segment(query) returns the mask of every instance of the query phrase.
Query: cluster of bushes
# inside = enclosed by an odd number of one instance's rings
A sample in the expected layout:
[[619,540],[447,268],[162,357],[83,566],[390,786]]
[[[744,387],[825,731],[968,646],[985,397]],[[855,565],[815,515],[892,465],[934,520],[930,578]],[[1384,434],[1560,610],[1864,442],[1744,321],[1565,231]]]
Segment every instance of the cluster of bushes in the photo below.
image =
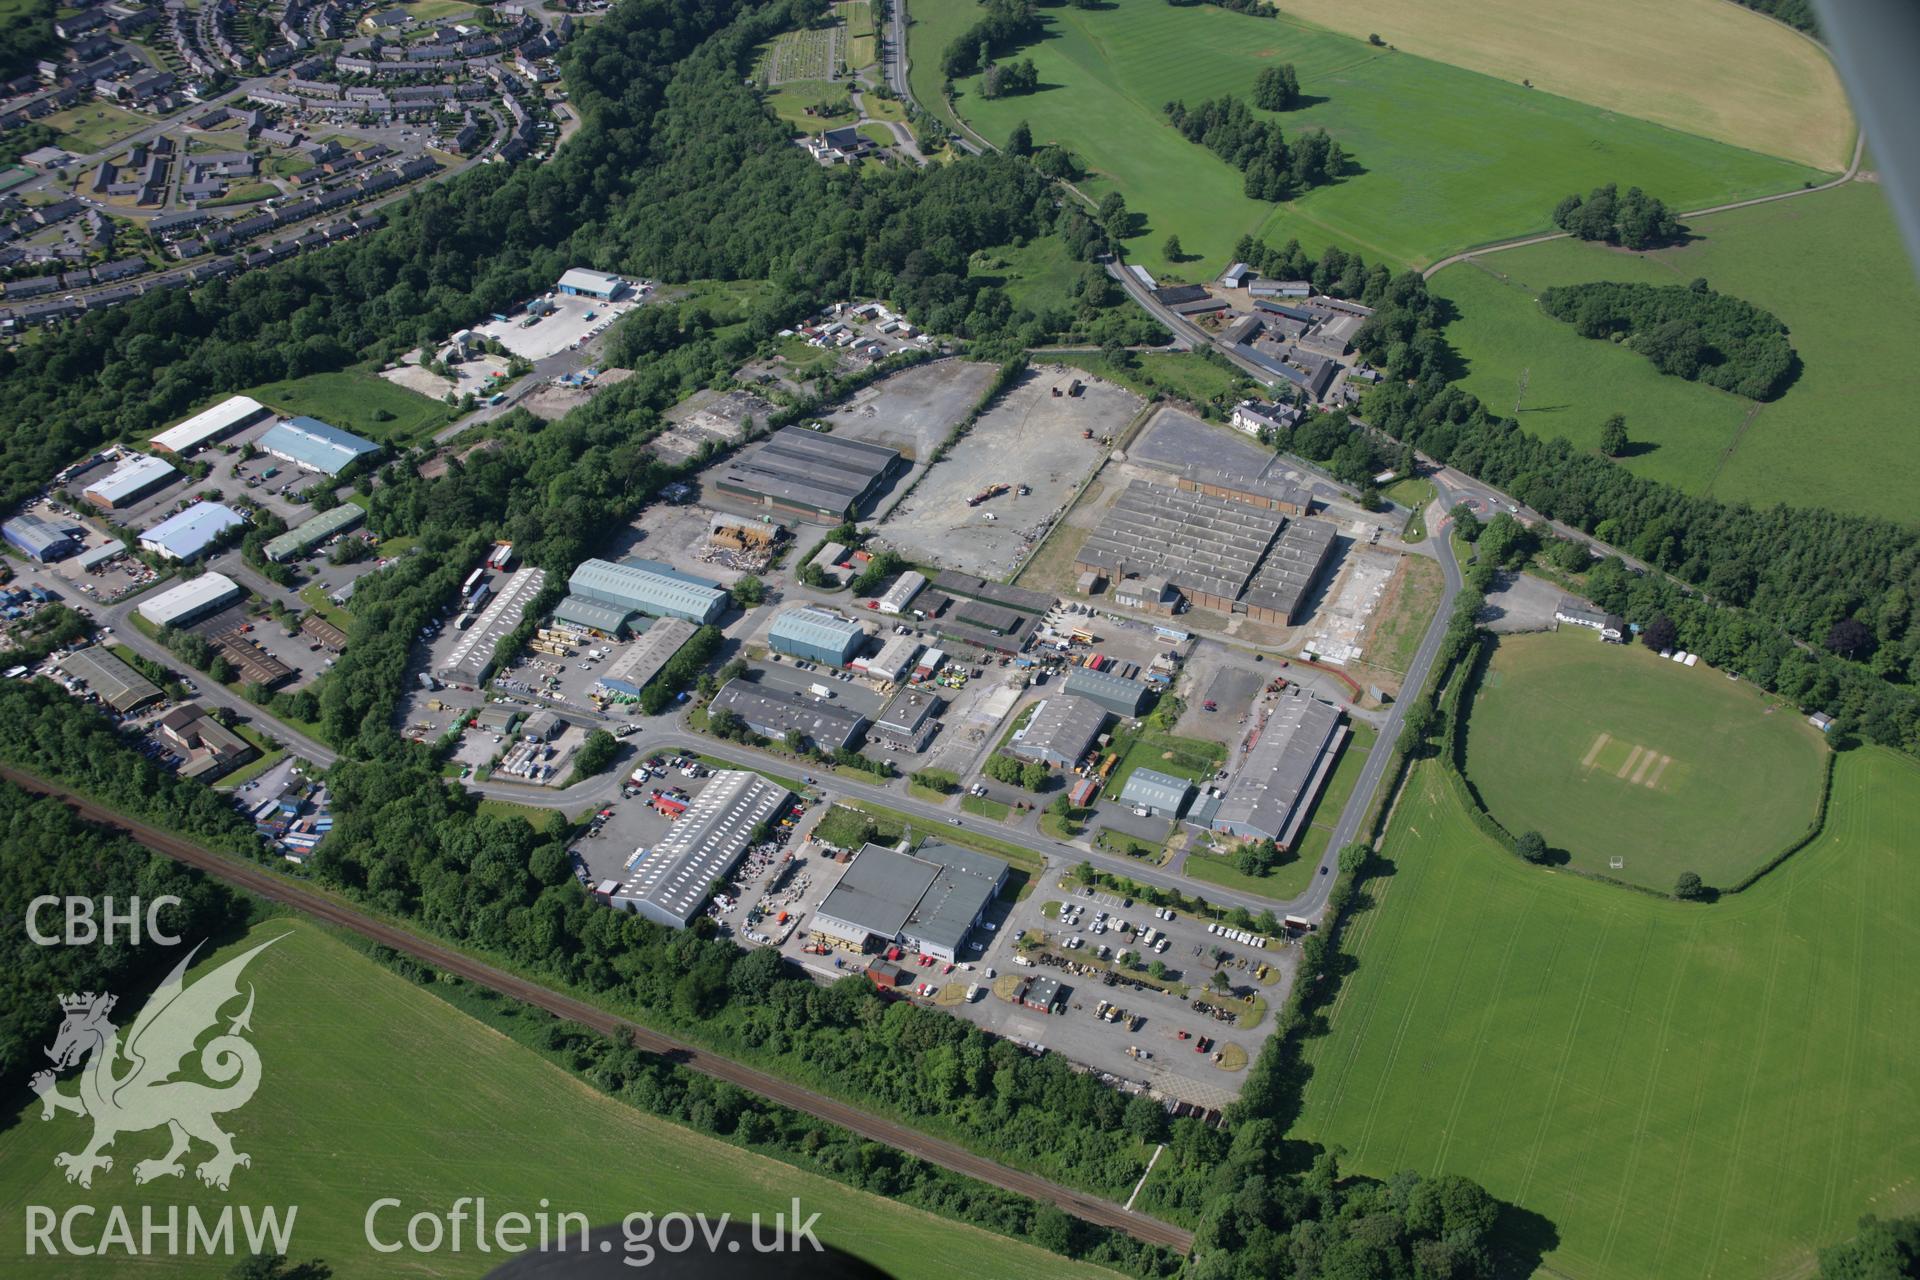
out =
[[1616,183],[1595,188],[1585,199],[1576,194],[1568,195],[1556,208],[1552,216],[1554,224],[1578,239],[1603,242],[1636,250],[1658,247],[1678,240],[1685,231],[1662,201],[1645,193],[1638,187],[1630,187],[1624,195],[1619,194]]
[[975,73],[990,65],[995,57],[1010,51],[1039,32],[1039,25],[1035,0],[988,0],[984,16],[971,27],[949,43],[942,55],[942,73],[949,80],[956,80]]
[[1539,298],[1547,314],[1572,324],[1581,337],[1618,339],[1648,359],[1662,373],[1711,385],[1755,400],[1772,400],[1786,390],[1799,366],[1785,326],[1776,316],[1750,303],[1712,290],[1702,278],[1682,287],[1601,281],[1548,288]]
[[1288,200],[1301,191],[1337,180],[1348,161],[1342,146],[1320,129],[1304,131],[1288,143],[1278,123],[1257,117],[1245,101],[1231,96],[1202,102],[1190,109],[1182,100],[1166,104],[1165,114],[1185,139],[1207,147],[1245,175],[1245,194],[1250,198],[1279,202]]
[[1002,63],[995,63],[988,66],[981,80],[981,93],[984,98],[991,99],[1031,93],[1038,87],[1038,72],[1030,58]]

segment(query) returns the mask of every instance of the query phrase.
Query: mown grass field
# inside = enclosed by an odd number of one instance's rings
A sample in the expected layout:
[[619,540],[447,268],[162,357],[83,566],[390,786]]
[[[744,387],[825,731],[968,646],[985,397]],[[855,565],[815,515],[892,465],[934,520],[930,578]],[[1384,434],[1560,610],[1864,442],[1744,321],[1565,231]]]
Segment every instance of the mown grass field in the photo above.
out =
[[1340,0],[1285,0],[1287,12],[1364,41],[1374,31],[1396,48],[1518,84],[1530,80],[1535,89],[1765,154],[1840,172],[1849,157],[1854,131],[1852,115],[1833,64],[1812,41],[1779,23],[1721,0],[1617,0],[1601,6],[1577,0],[1475,0],[1470,4],[1438,4],[1425,0],[1372,0],[1362,7]]
[[[1598,872],[1667,892],[1683,870],[1697,872],[1709,885],[1726,886],[1741,880],[1803,835],[1817,810],[1824,747],[1819,733],[1794,711],[1703,665],[1688,669],[1636,645],[1608,645],[1584,628],[1564,627],[1559,632],[1503,637],[1467,716],[1467,772],[1493,815],[1514,834],[1537,829],[1579,869]],[[1609,870],[1610,856],[1624,857],[1624,869]]]
[[[298,1260],[322,1256],[340,1276],[478,1277],[501,1263],[502,1256],[472,1251],[374,1254],[361,1226],[371,1202],[395,1196],[405,1207],[378,1220],[404,1233],[406,1215],[426,1208],[443,1213],[458,1197],[486,1195],[492,1213],[576,1210],[603,1224],[643,1210],[770,1215],[798,1196],[808,1212],[821,1212],[817,1234],[899,1276],[1107,1274],[868,1194],[710,1139],[618,1103],[304,922],[282,919],[257,927],[244,945],[286,933],[246,970],[257,991],[253,1039],[263,1063],[263,1084],[251,1103],[221,1119],[253,1164],[236,1172],[231,1194],[205,1191],[193,1175],[134,1186],[131,1163],[164,1150],[165,1133],[126,1134],[115,1144],[116,1166],[86,1191],[66,1182],[51,1158],[84,1142],[85,1123],[68,1115],[43,1125],[36,1104],[0,1134],[0,1250],[13,1260],[8,1275],[54,1278],[100,1276],[100,1258],[22,1262],[24,1205],[119,1204],[138,1217],[139,1205],[298,1205],[291,1255]],[[162,1277],[222,1274],[203,1258],[147,1259],[108,1273]]]
[[1742,895],[1707,907],[1668,902],[1524,865],[1477,834],[1430,762],[1418,767],[1381,851],[1395,873],[1366,887],[1379,904],[1359,917],[1349,947],[1357,961],[1331,1013],[1331,1034],[1308,1047],[1312,1073],[1294,1137],[1344,1147],[1346,1168],[1381,1177],[1402,1169],[1463,1174],[1552,1223],[1545,1274],[1612,1280],[1665,1276],[1811,1276],[1817,1248],[1849,1235],[1862,1212],[1896,1215],[1920,1210],[1920,992],[1908,978],[1920,949],[1920,877],[1909,854],[1920,809],[1920,766],[1881,750],[1861,750],[1838,761],[1831,818],[1824,836]]
[[[1729,501],[1824,507],[1911,523],[1917,518],[1910,494],[1920,482],[1920,455],[1906,446],[1912,405],[1920,394],[1920,364],[1912,356],[1910,335],[1920,331],[1920,294],[1880,187],[1864,181],[1798,198],[1690,220],[1693,243],[1640,255],[1568,241],[1525,247],[1450,267],[1430,283],[1462,313],[1445,334],[1467,364],[1463,385],[1503,415],[1514,416],[1532,432],[1597,448],[1600,425],[1611,412],[1625,412],[1636,451],[1622,463],[1640,474]],[[1544,315],[1533,300],[1548,286],[1596,279],[1684,284],[1695,278],[1775,313],[1788,327],[1803,370],[1784,396],[1762,405],[1659,373],[1638,354],[1575,335],[1571,326]]]
[[[1610,181],[1639,185],[1684,208],[1790,189],[1819,177],[1818,171],[1409,54],[1381,49],[1290,18],[1258,19],[1210,7],[1174,7],[1161,0],[1119,0],[1101,9],[1046,8],[1046,36],[1020,53],[1037,65],[1042,88],[1032,95],[982,100],[973,81],[960,85],[959,111],[996,143],[1024,118],[1038,140],[1066,142],[1098,176],[1085,189],[1095,198],[1116,186],[1146,221],[1145,232],[1128,243],[1129,256],[1172,278],[1205,279],[1224,267],[1239,235],[1257,231],[1274,244],[1296,235],[1311,253],[1335,241],[1374,260],[1422,265],[1455,250],[1548,228],[1552,209],[1565,194]],[[1359,166],[1344,180],[1279,206],[1246,198],[1241,173],[1172,129],[1161,111],[1167,101],[1250,94],[1258,70],[1275,62],[1293,62],[1312,104],[1285,115],[1287,133],[1320,126],[1340,140]],[[1171,265],[1160,251],[1170,232],[1196,260]],[[938,47],[930,39],[914,44],[914,61],[938,57]]]
[[839,9],[844,22],[847,42],[846,63],[850,69],[858,69],[872,64],[877,61],[878,54],[876,29],[869,0],[847,0]]
[[426,434],[452,420],[452,407],[397,385],[361,369],[322,373],[253,387],[242,392],[283,413],[310,416],[377,441],[407,444],[421,440]]
[[150,118],[105,102],[89,102],[47,115],[42,123],[62,135],[60,146],[79,156],[104,149],[136,133],[154,121]]
[[[776,117],[799,132],[814,134],[853,123],[856,118],[851,106],[850,96],[844,85],[828,80],[800,80],[782,83],[778,88],[767,93],[765,100]],[[809,115],[807,109],[824,104],[836,104],[847,103],[847,109],[835,116]]]

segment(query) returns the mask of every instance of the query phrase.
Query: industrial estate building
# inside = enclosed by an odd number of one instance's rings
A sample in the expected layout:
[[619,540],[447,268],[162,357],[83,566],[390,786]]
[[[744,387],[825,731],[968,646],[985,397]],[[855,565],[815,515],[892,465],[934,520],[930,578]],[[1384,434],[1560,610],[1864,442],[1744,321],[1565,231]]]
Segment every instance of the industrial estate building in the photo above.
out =
[[918,637],[912,634],[901,635],[895,634],[886,637],[877,653],[866,657],[854,657],[852,666],[863,671],[869,680],[883,685],[903,683],[913,670],[914,662],[922,647]]
[[56,561],[74,553],[81,544],[76,535],[78,527],[59,523],[31,514],[24,514],[5,521],[0,527],[0,537],[32,559],[42,562]]
[[1062,768],[1072,768],[1092,749],[1106,721],[1107,712],[1097,704],[1082,698],[1063,693],[1051,696],[1037,703],[1026,726],[1016,731],[1008,748],[1014,755]]
[[821,941],[855,950],[898,945],[949,962],[957,960],[967,939],[1005,883],[1008,867],[999,860],[943,843],[929,842],[909,854],[869,843],[851,860],[840,880],[815,913],[812,930]]
[[883,447],[797,427],[786,427],[744,452],[722,469],[715,484],[720,491],[773,510],[810,519],[837,521],[856,515],[904,463],[901,454]]
[[1311,802],[1333,765],[1342,734],[1340,708],[1307,695],[1283,698],[1268,718],[1256,742],[1209,813],[1190,815],[1190,820],[1201,818],[1214,830],[1241,837],[1270,839],[1285,848],[1295,844],[1312,806]]
[[134,504],[166,487],[179,477],[179,472],[164,459],[144,454],[134,454],[123,459],[109,475],[85,488],[81,494],[85,500],[104,510],[117,510]]
[[685,928],[701,910],[718,884],[733,872],[752,843],[755,832],[777,815],[792,793],[758,774],[747,770],[723,770],[715,773],[673,826],[652,848],[636,851],[639,859],[626,881],[609,893],[610,904],[673,928]]
[[573,268],[563,273],[558,283],[559,292],[572,296],[584,296],[610,302],[618,299],[625,291],[627,286],[621,278],[607,273],[589,269]]
[[140,602],[137,609],[140,615],[155,626],[182,626],[232,604],[244,597],[246,593],[240,585],[222,574],[209,572],[188,580]]
[[1177,818],[1192,792],[1193,784],[1187,779],[1145,768],[1135,768],[1120,793],[1120,800],[1131,807],[1148,809],[1149,816]]
[[916,752],[924,751],[938,729],[937,717],[944,705],[941,699],[927,689],[909,685],[900,688],[873,722],[872,737],[897,749]]
[[261,435],[258,444],[262,450],[307,471],[332,476],[338,475],[362,457],[379,452],[380,446],[356,435],[311,417],[300,416],[278,422]]
[[153,436],[149,443],[157,450],[183,458],[272,415],[271,410],[251,397],[233,396]]
[[292,529],[268,541],[262,550],[269,561],[284,562],[305,554],[335,535],[356,526],[365,519],[366,510],[355,503],[345,502],[311,517]]
[[59,668],[70,678],[82,682],[104,703],[120,714],[127,714],[159,700],[163,696],[160,689],[111,652],[97,646],[74,650],[59,661]]
[[897,615],[903,612],[915,597],[927,584],[925,576],[916,571],[909,570],[900,574],[877,602],[876,608],[881,614]]
[[199,706],[190,703],[174,708],[158,721],[154,728],[184,756],[177,773],[187,778],[214,777],[230,771],[253,756],[256,752],[251,745],[209,715]]
[[940,592],[952,598],[978,601],[1041,617],[1051,610],[1056,601],[1050,594],[990,581],[971,574],[948,570],[937,574],[931,585]]
[[599,687],[613,696],[623,698],[638,698],[645,687],[697,632],[697,625],[684,619],[668,617],[653,622],[635,642],[616,656],[598,678]]
[[860,623],[820,607],[807,606],[788,610],[776,616],[769,630],[768,643],[772,649],[788,655],[837,667],[846,665],[865,642],[867,632]]
[[1080,665],[1069,670],[1064,685],[1065,692],[1089,700],[1114,715],[1131,718],[1139,716],[1144,710],[1151,692],[1144,683]]
[[709,703],[709,714],[724,710],[738,716],[752,731],[770,739],[785,740],[791,735],[802,736],[823,752],[853,748],[869,723],[863,714],[795,691],[771,691],[742,679],[734,679],[721,688]]
[[238,512],[218,502],[199,502],[188,507],[140,534],[139,544],[143,549],[170,560],[188,562],[195,560],[212,548],[230,531],[244,526],[248,521]]
[[[726,610],[729,594],[715,582],[678,571],[660,562],[636,558],[617,563],[594,558],[580,563],[569,579],[569,597],[555,615],[561,621],[573,621],[610,635],[619,635],[633,614],[677,618],[703,625],[714,621]],[[602,607],[598,610],[575,608],[575,600]]]
[[1332,551],[1335,531],[1326,522],[1302,519],[1291,522],[1292,537],[1274,541],[1287,521],[1277,511],[1193,490],[1172,489],[1136,480],[1123,492],[1077,555],[1075,573],[1106,576],[1118,586],[1126,577],[1163,578],[1195,607],[1247,615],[1254,621],[1289,625],[1297,621],[1303,604]]

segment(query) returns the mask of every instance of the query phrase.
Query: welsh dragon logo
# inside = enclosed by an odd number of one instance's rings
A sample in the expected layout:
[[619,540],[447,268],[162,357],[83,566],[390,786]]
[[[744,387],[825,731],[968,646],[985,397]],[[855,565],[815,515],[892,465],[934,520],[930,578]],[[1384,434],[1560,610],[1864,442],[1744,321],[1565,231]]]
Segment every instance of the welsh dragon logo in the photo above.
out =
[[[240,995],[239,979],[247,964],[277,937],[242,953],[186,987],[183,977],[199,946],[182,959],[134,1020],[123,1041],[110,1016],[117,997],[90,993],[61,997],[64,1020],[52,1048],[46,1050],[56,1069],[35,1074],[30,1084],[42,1100],[42,1120],[51,1120],[59,1110],[92,1118],[95,1127],[91,1141],[79,1152],[55,1155],[68,1180],[90,1188],[95,1170],[112,1170],[113,1158],[103,1152],[122,1133],[167,1127],[172,1144],[163,1157],[138,1161],[133,1170],[136,1184],[185,1173],[181,1160],[196,1139],[213,1147],[215,1153],[195,1169],[203,1184],[226,1190],[235,1167],[251,1163],[215,1121],[215,1115],[236,1110],[252,1098],[260,1082],[259,1054],[242,1033],[249,1032],[255,994],[248,984],[245,1007],[197,1053],[200,1071],[213,1085],[175,1078],[206,1032],[217,1027],[222,1009]],[[56,1086],[56,1072],[82,1062],[75,1095],[61,1093]]]

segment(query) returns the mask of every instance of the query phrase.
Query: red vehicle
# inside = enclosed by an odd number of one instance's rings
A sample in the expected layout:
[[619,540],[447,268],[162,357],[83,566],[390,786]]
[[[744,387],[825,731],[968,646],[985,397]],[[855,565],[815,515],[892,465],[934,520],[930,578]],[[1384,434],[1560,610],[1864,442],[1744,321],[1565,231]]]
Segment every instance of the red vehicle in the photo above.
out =
[[1188,1031],[1184,1030],[1179,1030],[1177,1033],[1177,1038],[1182,1041],[1190,1039],[1190,1035]]
[[956,966],[950,962],[944,965],[943,974],[951,974]]
[[1211,712],[1217,711],[1217,703],[1213,700],[1209,699],[1204,702],[1204,711]]

